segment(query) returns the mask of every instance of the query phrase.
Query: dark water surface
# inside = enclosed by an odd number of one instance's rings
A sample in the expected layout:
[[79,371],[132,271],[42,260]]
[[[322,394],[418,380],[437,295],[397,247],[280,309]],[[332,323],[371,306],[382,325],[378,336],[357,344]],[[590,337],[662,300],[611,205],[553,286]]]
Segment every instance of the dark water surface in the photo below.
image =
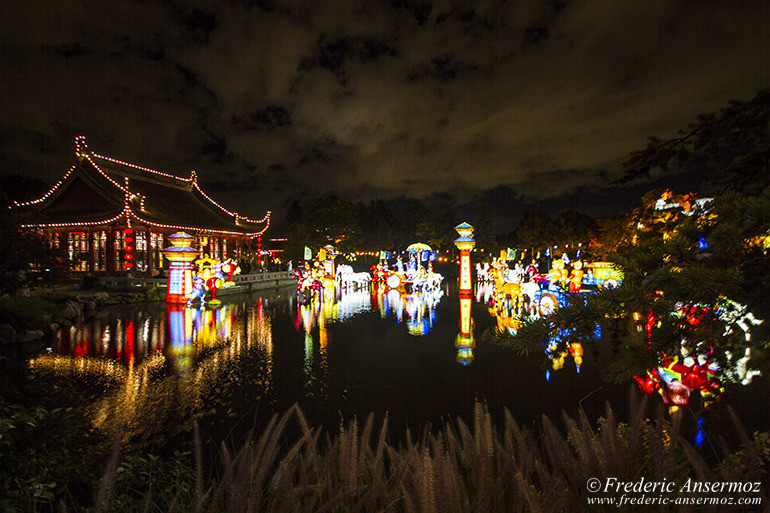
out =
[[483,400],[499,423],[506,407],[521,424],[532,425],[544,414],[559,419],[563,410],[572,416],[582,408],[592,420],[603,414],[606,400],[623,417],[628,407],[629,387],[605,383],[593,352],[587,348],[579,373],[573,358],[568,356],[560,370],[554,370],[543,352],[524,357],[484,340],[482,334],[498,325],[482,301],[473,300],[472,318],[475,349],[456,348],[460,324],[459,298],[454,287],[444,286],[438,296],[422,297],[366,290],[342,294],[338,301],[308,306],[296,304],[293,287],[229,299],[217,308],[189,309],[158,304],[109,309],[83,324],[61,332],[57,344],[28,362],[33,379],[68,379],[95,397],[88,411],[96,425],[110,430],[124,425],[136,439],[166,438],[187,433],[196,421],[212,440],[239,434],[298,403],[312,423],[335,431],[341,419],[364,419],[371,411],[380,422],[387,412],[390,432],[397,439],[407,426],[415,433],[428,421],[435,426],[458,417],[472,423],[475,401]]

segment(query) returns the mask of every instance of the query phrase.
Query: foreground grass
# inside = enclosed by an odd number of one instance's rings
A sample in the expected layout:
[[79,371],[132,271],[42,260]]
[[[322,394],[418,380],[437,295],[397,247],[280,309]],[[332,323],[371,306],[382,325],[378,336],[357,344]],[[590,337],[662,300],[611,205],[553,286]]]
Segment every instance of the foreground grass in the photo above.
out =
[[[508,412],[501,427],[494,426],[485,408],[478,404],[472,427],[459,420],[435,432],[427,430],[417,436],[407,432],[406,442],[396,447],[389,444],[387,422],[375,427],[372,415],[364,422],[351,421],[332,436],[309,426],[298,407],[271,419],[267,427],[235,451],[221,445],[218,467],[211,474],[204,469],[198,435],[193,453],[177,453],[175,460],[162,462],[152,456],[121,460],[117,444],[99,487],[93,511],[310,512],[433,512],[498,511],[503,512],[600,511],[723,511],[725,507],[703,508],[589,505],[589,497],[622,495],[618,494],[592,494],[585,488],[588,479],[613,477],[620,481],[673,481],[681,485],[689,478],[699,481],[762,482],[760,494],[742,494],[765,501],[764,474],[770,448],[767,434],[746,435],[733,417],[743,447],[736,451],[714,450],[704,455],[679,436],[677,421],[669,422],[661,410],[656,420],[646,419],[643,404],[634,406],[629,424],[618,424],[610,407],[596,428],[583,414],[573,418],[565,416],[566,434],[545,416],[537,433],[521,428]],[[729,511],[757,511],[763,506],[733,507]],[[299,433],[293,441],[286,434],[299,426]]]

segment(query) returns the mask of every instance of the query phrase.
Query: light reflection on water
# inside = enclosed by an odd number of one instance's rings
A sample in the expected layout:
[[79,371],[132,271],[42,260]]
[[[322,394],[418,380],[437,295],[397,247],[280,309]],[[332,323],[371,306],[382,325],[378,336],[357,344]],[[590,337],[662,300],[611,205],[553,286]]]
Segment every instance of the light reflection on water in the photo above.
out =
[[[446,416],[471,416],[477,397],[485,398],[493,411],[507,406],[525,418],[537,418],[541,413],[560,414],[561,409],[577,402],[597,388],[599,374],[588,372],[545,382],[543,354],[522,358],[511,351],[482,341],[481,333],[498,325],[482,301],[473,302],[472,345],[456,346],[462,324],[458,299],[447,286],[433,295],[407,295],[374,287],[340,294],[336,301],[297,304],[292,291],[272,297],[250,297],[216,308],[192,309],[161,305],[138,310],[114,312],[62,332],[51,353],[29,360],[32,375],[51,374],[78,382],[82,387],[103,390],[89,409],[95,425],[112,431],[124,425],[127,438],[173,437],[190,429],[194,421],[203,421],[225,433],[237,422],[248,425],[265,412],[282,412],[297,401],[313,420],[335,427],[342,417],[388,414],[395,427],[431,421],[435,426]],[[602,405],[607,395],[597,393],[590,397]]]
[[[128,438],[140,436],[142,432],[167,429],[172,432],[189,428],[193,419],[209,411],[212,405],[209,400],[225,373],[230,372],[234,361],[249,352],[257,351],[260,363],[260,374],[248,377],[263,393],[270,390],[273,346],[270,314],[261,298],[252,306],[226,304],[214,309],[193,309],[169,304],[164,312],[139,312],[128,318],[120,317],[107,321],[100,320],[63,331],[52,352],[32,359],[28,363],[33,375],[46,372],[65,377],[85,378],[89,384],[100,381],[118,385],[114,389],[98,398],[89,408],[95,426],[112,431],[123,428]],[[143,329],[135,330],[137,324]]]

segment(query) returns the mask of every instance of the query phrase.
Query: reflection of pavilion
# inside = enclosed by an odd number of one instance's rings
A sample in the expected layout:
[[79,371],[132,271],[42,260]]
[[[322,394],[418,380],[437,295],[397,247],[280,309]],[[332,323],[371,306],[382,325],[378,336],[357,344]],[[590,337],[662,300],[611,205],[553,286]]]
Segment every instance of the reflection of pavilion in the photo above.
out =
[[[231,364],[247,350],[258,349],[265,354],[264,380],[260,383],[266,390],[269,386],[272,363],[272,332],[270,316],[260,299],[256,306],[245,310],[229,305],[209,310],[185,308],[181,305],[170,305],[164,315],[139,314],[133,318],[105,323],[94,322],[85,327],[76,327],[63,334],[55,349],[59,354],[48,354],[30,360],[28,364],[33,373],[52,373],[63,376],[86,376],[95,378],[106,384],[119,384],[118,390],[97,401],[90,410],[96,427],[111,429],[127,425],[126,436],[130,436],[132,429],[142,424],[144,414],[172,400],[175,408],[183,407],[183,412],[191,417],[202,410],[202,398],[221,377]],[[183,372],[168,375],[168,366]],[[173,390],[174,398],[164,396]]]

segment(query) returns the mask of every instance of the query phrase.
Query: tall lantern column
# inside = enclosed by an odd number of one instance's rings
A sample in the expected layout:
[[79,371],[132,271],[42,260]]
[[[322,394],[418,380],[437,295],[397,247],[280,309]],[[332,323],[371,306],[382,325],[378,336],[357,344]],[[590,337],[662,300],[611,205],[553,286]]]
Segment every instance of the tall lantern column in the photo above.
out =
[[473,227],[467,223],[463,223],[454,228],[461,236],[454,241],[456,246],[460,251],[460,270],[459,291],[460,295],[472,295],[471,267],[470,252],[475,245],[475,241],[472,237],[473,231]]
[[459,291],[460,313],[460,331],[456,338],[457,361],[464,365],[468,365],[473,361],[475,345],[471,312],[473,291],[472,289],[470,253],[475,245],[475,241],[472,237],[473,227],[467,223],[463,223],[455,228],[460,236],[454,242],[460,251],[460,268]]
[[167,303],[182,304],[187,302],[192,290],[192,274],[194,267],[193,261],[199,257],[199,252],[191,247],[191,245],[195,238],[181,231],[167,237],[173,246],[162,250],[163,255],[169,260],[167,295],[166,299]]

